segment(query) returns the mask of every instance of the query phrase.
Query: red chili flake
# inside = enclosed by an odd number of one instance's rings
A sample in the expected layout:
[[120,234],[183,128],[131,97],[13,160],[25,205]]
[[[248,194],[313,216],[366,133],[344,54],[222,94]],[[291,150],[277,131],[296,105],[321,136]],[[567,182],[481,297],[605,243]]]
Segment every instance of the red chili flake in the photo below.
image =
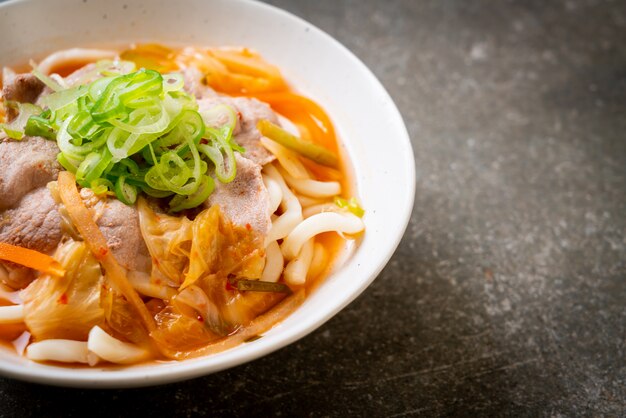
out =
[[159,266],[159,262],[157,258],[156,257],[152,257],[152,262],[157,266]]
[[227,280],[225,285],[225,289],[230,291],[237,290],[237,288],[231,285],[230,281]]
[[159,279],[157,279],[153,282],[157,285],[161,285],[162,281]]
[[252,228],[252,227],[248,222],[245,226],[245,227],[249,232]]
[[57,302],[60,304],[65,305],[67,305],[68,301],[68,298],[66,293],[63,293],[59,298]]
[[241,112],[238,111],[237,114],[238,119],[240,120],[242,119],[242,115]]
[[207,144],[209,143],[208,140],[203,138],[203,139],[200,140],[200,144]]
[[98,250],[98,254],[99,258],[104,258],[108,253],[108,249],[107,249],[103,247]]
[[201,315],[197,315],[197,320],[200,322],[204,322],[204,320],[202,316]]

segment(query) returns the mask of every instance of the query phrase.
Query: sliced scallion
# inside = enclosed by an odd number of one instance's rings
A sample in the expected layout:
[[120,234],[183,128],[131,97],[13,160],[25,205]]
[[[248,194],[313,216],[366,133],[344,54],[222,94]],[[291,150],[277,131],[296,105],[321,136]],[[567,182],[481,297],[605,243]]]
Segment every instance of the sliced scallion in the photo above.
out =
[[11,123],[0,124],[0,126],[11,139],[21,140],[25,134],[25,128],[30,117],[42,113],[42,109],[38,106],[28,103],[17,103],[18,115]]
[[30,136],[36,136],[43,137],[49,139],[55,139],[56,135],[55,130],[50,121],[51,115],[51,110],[47,110],[39,115],[34,115],[30,116],[26,124],[24,131],[25,135]]
[[45,85],[54,91],[58,91],[63,90],[64,87],[59,84],[59,82],[44,74],[35,66],[32,64],[34,64],[31,60],[31,64],[33,67],[32,74],[37,78]]
[[128,205],[132,205],[136,202],[137,198],[137,188],[130,184],[126,183],[126,178],[122,176],[117,179],[114,189],[117,198],[122,202]]
[[341,208],[345,208],[346,209],[355,215],[362,218],[365,212],[363,208],[359,204],[355,197],[350,198],[349,200],[336,196],[334,200],[335,205]]
[[265,119],[258,121],[257,128],[262,135],[284,146],[309,159],[317,163],[330,167],[337,168],[339,163],[338,158],[335,154],[325,148],[297,137],[269,121]]
[[282,283],[269,282],[257,280],[239,279],[228,279],[230,285],[241,291],[273,292],[278,293],[291,293],[291,289],[286,284]]

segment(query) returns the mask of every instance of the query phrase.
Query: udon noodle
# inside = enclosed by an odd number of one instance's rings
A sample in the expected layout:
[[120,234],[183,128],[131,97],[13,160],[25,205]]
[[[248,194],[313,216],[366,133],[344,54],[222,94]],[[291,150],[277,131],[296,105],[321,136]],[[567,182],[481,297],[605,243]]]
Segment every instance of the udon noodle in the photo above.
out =
[[0,336],[29,360],[70,364],[133,364],[153,359],[181,359],[218,352],[257,338],[295,310],[326,273],[343,242],[357,240],[364,229],[362,209],[353,197],[330,118],[315,102],[292,91],[278,69],[248,49],[171,48],[159,45],[134,45],[125,50],[73,49],[54,52],[37,63],[31,61],[32,71],[18,73],[5,66],[0,111],[0,311]]

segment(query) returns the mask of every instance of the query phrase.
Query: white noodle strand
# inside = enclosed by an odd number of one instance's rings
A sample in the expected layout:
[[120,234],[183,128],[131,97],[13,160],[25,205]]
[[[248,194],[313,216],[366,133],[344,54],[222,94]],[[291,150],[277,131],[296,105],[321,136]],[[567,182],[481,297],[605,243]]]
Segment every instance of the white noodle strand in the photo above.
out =
[[62,339],[50,339],[30,344],[26,349],[26,357],[31,360],[38,361],[55,361],[67,363],[80,363],[94,365],[99,361],[98,357],[89,351],[87,342]]
[[324,203],[320,204],[314,205],[303,209],[303,216],[305,219],[312,216],[316,214],[328,212],[339,212],[342,210],[338,206],[333,203]]
[[360,218],[350,213],[341,214],[339,213],[328,212],[314,215],[306,219],[296,226],[286,238],[281,247],[284,256],[289,260],[295,258],[300,251],[305,242],[306,242],[316,235],[325,232],[336,231],[334,232],[354,234],[363,231],[364,225]]
[[266,248],[266,261],[264,269],[262,275],[261,280],[269,282],[277,282],[281,276],[284,266],[284,259],[282,253],[278,244],[276,241],[272,241]]
[[285,267],[284,276],[286,282],[291,285],[301,285],[305,283],[307,278],[307,274],[313,257],[314,247],[314,242],[312,238],[302,245],[302,249],[298,255]]
[[265,174],[277,182],[281,189],[283,197],[281,204],[281,208],[283,209],[283,213],[279,218],[274,221],[265,241],[266,248],[270,242],[286,237],[302,220],[302,208],[296,196],[291,191],[276,168],[273,165],[269,164],[264,167]]
[[275,213],[279,206],[283,198],[283,194],[280,185],[274,180],[267,175],[263,175],[262,178],[269,195],[270,205],[270,213]]
[[24,316],[23,305],[15,305],[11,306],[0,306],[0,324],[16,324],[24,322]]
[[45,74],[49,74],[53,68],[72,63],[82,63],[93,62],[104,59],[111,59],[117,56],[117,51],[97,49],[73,48],[70,49],[58,51],[48,56],[39,63],[38,67],[41,72]]
[[339,195],[341,192],[341,186],[339,182],[333,181],[320,181],[309,179],[298,179],[292,176],[286,170],[280,170],[283,177],[287,184],[297,192],[301,194],[316,198],[327,198]]
[[118,364],[128,364],[135,363],[147,359],[150,354],[148,351],[134,344],[123,342],[111,336],[99,327],[95,325],[89,333],[87,345],[89,350],[97,355],[101,358],[110,362]]
[[310,179],[310,176],[306,168],[298,158],[297,154],[280,144],[265,137],[261,137],[260,141],[263,146],[276,156],[282,168],[292,176],[297,179]]
[[320,199],[302,195],[297,195],[298,199],[300,203],[303,208],[320,204],[326,203],[328,201],[325,199]]

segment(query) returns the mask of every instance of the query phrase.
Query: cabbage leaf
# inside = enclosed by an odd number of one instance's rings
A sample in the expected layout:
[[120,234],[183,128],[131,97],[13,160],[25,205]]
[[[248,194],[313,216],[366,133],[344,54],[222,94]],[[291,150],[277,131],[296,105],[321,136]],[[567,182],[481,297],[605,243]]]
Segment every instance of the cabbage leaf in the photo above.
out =
[[93,326],[101,324],[104,319],[104,311],[100,304],[101,292],[103,278],[100,265],[83,242],[69,240],[58,248],[54,256],[67,272],[63,277],[55,277],[44,275],[33,281],[26,289],[21,292],[21,296],[24,301],[25,322],[33,337],[37,340],[52,339],[68,339],[86,341],[89,332]]

